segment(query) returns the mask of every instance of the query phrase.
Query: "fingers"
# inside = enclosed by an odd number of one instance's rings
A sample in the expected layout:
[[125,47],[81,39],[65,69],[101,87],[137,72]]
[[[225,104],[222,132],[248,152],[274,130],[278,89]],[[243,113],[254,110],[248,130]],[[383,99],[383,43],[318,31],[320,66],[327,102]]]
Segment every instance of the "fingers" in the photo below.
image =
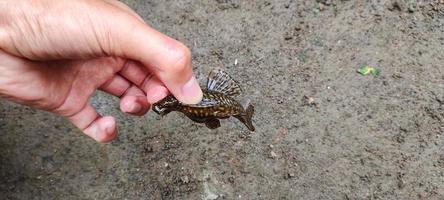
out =
[[112,76],[114,77],[102,85],[99,89],[100,89],[113,95],[118,97],[122,96],[131,85],[131,83],[126,80],[122,77],[118,75]]
[[130,81],[138,86],[146,93],[148,102],[151,104],[155,103],[167,96],[169,92],[165,86],[156,76],[151,73],[148,73],[147,71],[141,63],[132,61],[127,61],[125,65],[119,73],[121,75]]
[[120,108],[123,112],[131,114],[140,116],[145,114],[149,110],[150,106],[144,93],[137,87],[133,85],[132,85],[121,98],[120,103]]
[[142,23],[138,22],[131,26],[127,26],[126,29],[121,29],[116,31],[123,32],[131,34],[117,34],[122,36],[119,41],[119,45],[122,49],[121,51],[128,57],[139,61],[165,85],[172,94],[182,102],[191,104],[200,102],[202,96],[202,92],[196,79],[193,75],[191,64],[191,54],[187,47],[177,41],[162,34]]
[[144,92],[137,87],[133,85],[127,80],[121,76],[115,75],[112,79],[108,81],[100,87],[101,90],[111,94],[117,97],[120,97],[120,107],[121,111],[129,114],[138,115],[143,115],[148,111],[150,106],[145,96]]
[[140,63],[135,61],[127,60],[122,68],[119,73],[121,75],[131,82],[139,86],[141,86],[145,79],[148,74],[149,74],[146,68]]
[[149,101],[151,104],[155,103],[159,101],[168,95],[169,93],[167,89],[164,85],[156,76],[152,75],[148,75],[143,83],[142,82],[141,89],[142,87],[144,91],[146,91],[148,103]]
[[88,103],[82,110],[77,113],[73,115],[68,117],[69,121],[72,123],[90,137],[99,142],[108,142],[112,140],[116,137],[117,131],[116,123],[114,118],[110,116],[104,117],[100,116],[94,108]]

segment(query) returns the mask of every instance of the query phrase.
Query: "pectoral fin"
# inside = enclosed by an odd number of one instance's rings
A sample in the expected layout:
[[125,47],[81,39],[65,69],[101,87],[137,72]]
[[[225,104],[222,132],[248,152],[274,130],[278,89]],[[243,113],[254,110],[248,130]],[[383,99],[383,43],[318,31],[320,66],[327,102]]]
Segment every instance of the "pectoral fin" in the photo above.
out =
[[211,129],[215,129],[220,127],[221,125],[220,126],[220,122],[219,120],[214,118],[209,118],[211,119],[208,119],[205,123],[206,126]]

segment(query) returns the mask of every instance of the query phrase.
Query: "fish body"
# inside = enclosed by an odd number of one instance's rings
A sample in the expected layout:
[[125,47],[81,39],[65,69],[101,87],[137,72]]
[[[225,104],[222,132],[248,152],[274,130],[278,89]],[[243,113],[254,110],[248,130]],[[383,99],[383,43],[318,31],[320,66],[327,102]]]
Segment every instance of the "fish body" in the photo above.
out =
[[255,129],[252,123],[252,117],[254,112],[254,108],[252,104],[247,105],[245,109],[239,102],[234,99],[235,96],[241,93],[241,90],[237,83],[224,72],[219,70],[210,73],[207,83],[207,88],[203,92],[203,97],[200,103],[194,104],[186,104],[179,102],[174,96],[169,95],[157,103],[153,104],[153,111],[162,116],[167,114],[172,111],[177,111],[182,113],[195,122],[200,123],[204,123],[208,128],[213,129],[220,127],[220,119],[225,119],[231,117],[235,117],[245,124],[250,131],[254,131]]

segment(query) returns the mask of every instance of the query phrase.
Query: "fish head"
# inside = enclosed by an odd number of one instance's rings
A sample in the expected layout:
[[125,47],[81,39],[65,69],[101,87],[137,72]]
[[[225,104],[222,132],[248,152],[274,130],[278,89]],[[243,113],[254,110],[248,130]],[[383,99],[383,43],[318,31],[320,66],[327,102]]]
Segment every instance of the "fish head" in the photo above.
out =
[[180,104],[178,100],[173,96],[172,95],[168,95],[168,96],[158,102],[154,104],[153,105],[152,110],[156,113],[163,116],[172,111],[177,109],[177,108]]

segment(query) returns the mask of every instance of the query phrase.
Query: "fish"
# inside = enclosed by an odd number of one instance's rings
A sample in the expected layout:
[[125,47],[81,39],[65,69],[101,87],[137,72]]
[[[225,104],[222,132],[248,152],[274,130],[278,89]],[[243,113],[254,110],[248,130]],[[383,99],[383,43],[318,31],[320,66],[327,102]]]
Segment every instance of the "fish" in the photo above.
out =
[[215,69],[210,72],[207,79],[207,83],[205,89],[202,89],[203,93],[203,98],[198,104],[186,104],[179,101],[171,94],[156,103],[152,104],[152,110],[162,117],[173,111],[182,113],[196,123],[203,123],[210,129],[216,129],[220,127],[220,119],[227,119],[231,117],[237,118],[241,122],[251,131],[255,131],[255,128],[252,122],[254,111],[254,104],[248,103],[244,106],[234,98],[242,93],[242,90],[238,83],[233,79],[224,71],[220,69]]

